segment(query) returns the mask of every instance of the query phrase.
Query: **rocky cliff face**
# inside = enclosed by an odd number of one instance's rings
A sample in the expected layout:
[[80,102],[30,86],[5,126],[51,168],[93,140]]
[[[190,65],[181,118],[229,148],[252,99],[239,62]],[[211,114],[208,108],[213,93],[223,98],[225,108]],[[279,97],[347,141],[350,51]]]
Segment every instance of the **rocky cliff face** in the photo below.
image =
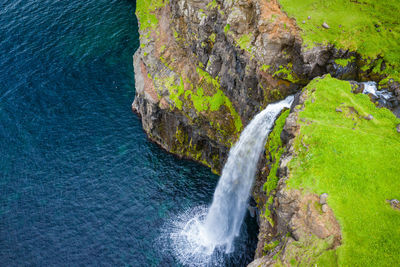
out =
[[270,166],[276,164],[276,169],[270,167],[270,171],[260,173],[256,182],[258,186],[269,183],[268,180],[275,179],[270,175],[265,175],[273,172],[277,174],[276,181],[272,187],[266,186],[265,190],[255,190],[254,194],[261,210],[260,231],[258,237],[259,241],[254,261],[248,267],[280,265],[291,266],[293,263],[308,266],[314,265],[318,258],[328,251],[335,253],[334,249],[341,244],[341,230],[333,212],[326,202],[327,194],[319,196],[311,193],[289,188],[286,183],[289,177],[289,171],[288,164],[296,154],[294,147],[294,138],[299,135],[298,112],[304,109],[304,102],[307,97],[308,92],[304,91],[297,95],[295,106],[288,115],[283,117],[283,125],[277,125],[271,137],[278,139],[278,146],[274,148],[270,145],[266,147],[267,153],[275,153],[279,150],[283,151],[276,157],[267,156],[262,165]]
[[[296,23],[283,12],[277,0],[203,0],[153,0],[149,1],[137,0],[137,13],[139,21],[141,45],[134,56],[136,95],[132,107],[142,118],[143,128],[151,139],[167,150],[179,156],[196,160],[208,166],[215,172],[220,172],[226,159],[229,149],[237,139],[243,129],[256,114],[270,103],[300,91],[313,78],[328,73],[337,78],[362,81],[369,80],[381,81],[380,87],[387,88],[395,94],[400,102],[399,82],[376,73],[385,66],[383,58],[365,59],[355,52],[338,49],[331,45],[316,45],[309,47],[303,44],[300,30]],[[269,264],[277,261],[272,256],[278,254],[280,263],[289,264],[290,253],[300,254],[305,251],[295,248],[302,244],[315,247],[315,253],[337,246],[341,239],[340,228],[328,206],[322,214],[318,196],[287,189],[285,185],[285,165],[291,156],[291,140],[296,133],[296,112],[292,112],[287,119],[280,145],[274,147],[273,153],[286,146],[288,153],[279,152],[279,158],[271,155],[272,144],[266,144],[266,154],[260,162],[260,168],[253,195],[261,211],[259,243],[254,264]],[[299,97],[300,107],[303,100]]]
[[351,64],[345,68],[335,64],[335,58],[351,58],[355,53],[337,50],[332,47],[316,47],[307,51],[302,45],[295,22],[282,12],[277,1],[258,0],[248,1],[218,1],[173,0],[169,2],[157,1],[145,2],[139,0],[137,13],[140,25],[140,36],[141,46],[134,56],[134,61],[136,84],[136,96],[132,108],[142,116],[143,126],[149,137],[167,150],[181,156],[197,160],[210,167],[217,172],[221,170],[229,149],[251,118],[268,104],[296,92],[311,79],[322,74],[329,72],[338,77],[354,78],[358,75],[356,66]]

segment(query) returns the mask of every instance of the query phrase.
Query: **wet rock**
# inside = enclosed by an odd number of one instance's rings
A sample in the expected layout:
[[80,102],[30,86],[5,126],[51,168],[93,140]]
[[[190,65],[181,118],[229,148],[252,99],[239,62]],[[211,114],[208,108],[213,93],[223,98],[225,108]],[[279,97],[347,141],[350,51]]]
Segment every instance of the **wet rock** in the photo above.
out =
[[328,24],[327,24],[325,21],[322,25],[323,28],[328,29],[330,28]]
[[327,203],[326,201],[328,197],[328,194],[326,193],[324,193],[320,195],[319,203],[322,205]]
[[365,87],[366,86],[362,83],[359,83],[354,81],[350,81],[351,87],[352,87],[352,91],[355,95],[356,94],[362,93]]
[[337,107],[335,110],[337,111],[335,112],[343,112],[342,109],[341,109]]
[[372,120],[373,118],[374,117],[370,114],[366,116],[363,118],[367,120]]
[[253,218],[256,214],[256,208],[252,206],[248,206],[248,209],[251,217]]

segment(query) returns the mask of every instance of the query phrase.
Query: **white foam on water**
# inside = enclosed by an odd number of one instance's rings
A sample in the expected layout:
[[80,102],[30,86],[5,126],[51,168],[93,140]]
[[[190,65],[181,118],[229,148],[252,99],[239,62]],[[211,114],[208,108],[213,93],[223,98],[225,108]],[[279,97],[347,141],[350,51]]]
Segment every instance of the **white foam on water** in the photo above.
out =
[[393,95],[392,93],[385,90],[379,90],[378,91],[376,82],[368,81],[370,82],[363,82],[364,86],[363,94],[370,94],[379,99],[381,99],[385,101],[388,101],[391,97],[392,99]]

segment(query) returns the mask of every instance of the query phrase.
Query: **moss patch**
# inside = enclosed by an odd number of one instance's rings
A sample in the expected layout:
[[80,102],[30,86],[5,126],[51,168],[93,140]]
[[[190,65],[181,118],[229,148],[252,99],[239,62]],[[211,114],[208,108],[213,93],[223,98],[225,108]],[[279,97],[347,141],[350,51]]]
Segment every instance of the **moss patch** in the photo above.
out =
[[274,222],[271,217],[271,212],[269,208],[272,205],[274,197],[271,193],[276,189],[279,179],[277,175],[277,171],[279,166],[279,162],[282,155],[285,149],[282,145],[282,142],[280,136],[284,126],[286,119],[291,111],[286,109],[279,117],[275,122],[274,128],[270,134],[266,143],[265,147],[267,162],[269,162],[271,165],[267,179],[263,186],[263,191],[266,192],[267,199],[263,209],[263,217],[268,220],[272,227],[274,226]]
[[157,28],[158,24],[158,20],[155,12],[157,9],[162,7],[169,3],[169,1],[167,0],[137,0],[136,3],[136,14],[140,23],[140,28],[143,32],[149,29],[151,30],[155,30]]
[[[386,199],[400,198],[400,181],[399,177],[400,169],[400,134],[396,132],[396,126],[400,121],[389,110],[376,108],[366,95],[360,94],[355,95],[351,93],[351,87],[350,83],[332,78],[328,75],[326,77],[313,80],[305,89],[308,96],[304,110],[299,113],[300,134],[295,138],[294,145],[297,156],[289,163],[290,175],[288,186],[292,188],[301,188],[316,194],[329,193],[328,203],[333,210],[340,224],[343,236],[342,245],[337,249],[338,261],[339,266],[395,266],[400,260],[400,217],[398,212],[394,210],[386,203]],[[369,114],[373,116],[372,120],[363,119]],[[335,112],[336,107],[340,107],[344,112]],[[333,260],[327,257],[325,266]]]
[[283,66],[279,66],[279,68],[275,73],[274,71],[273,77],[275,77],[283,79],[288,81],[292,83],[296,83],[300,81],[297,77],[295,73],[293,71],[293,65],[294,64],[290,63],[287,65]]
[[320,239],[314,235],[310,235],[305,237],[298,241],[295,241],[287,245],[286,250],[286,257],[288,261],[291,266],[322,266],[327,267],[332,266],[337,266],[337,256],[335,250],[329,250],[333,243],[333,239],[332,237],[325,239]]
[[252,38],[253,40],[253,34],[251,33],[247,33],[249,34],[244,34],[239,37],[236,41],[238,46],[242,49],[245,50],[251,54],[253,49],[253,46],[251,44]]
[[286,119],[291,111],[286,109],[279,117],[275,122],[275,126],[273,130],[270,134],[267,142],[265,148],[267,155],[267,160],[272,163],[267,180],[264,185],[263,189],[268,196],[274,188],[275,189],[278,183],[277,170],[279,166],[279,162],[282,155],[285,149],[282,145],[281,137],[280,136],[284,126]]
[[[302,30],[302,37],[305,43],[311,47],[317,44],[333,44],[337,47],[356,51],[366,58],[376,59],[379,55],[393,67],[389,72],[395,72],[397,77],[400,66],[400,35],[400,4],[398,0],[377,1],[373,0],[354,1],[342,0],[321,1],[309,0],[278,0],[289,16],[294,17],[297,21],[299,26]],[[321,26],[325,22],[331,27],[327,30]],[[310,15],[311,19],[307,19]]]
[[[234,125],[237,133],[242,131],[243,126],[242,121],[239,115],[233,106],[232,102],[230,100],[223,92],[220,88],[220,82],[218,77],[214,78],[209,74],[205,71],[200,68],[195,69],[199,75],[202,82],[199,86],[203,85],[207,87],[209,91],[213,93],[211,96],[198,98],[196,99],[202,103],[197,107],[201,108],[197,111],[201,111],[203,109],[213,111],[219,110],[222,105],[226,106],[230,112],[231,115],[234,120]],[[197,96],[200,90],[204,90],[200,86],[197,91]],[[195,102],[197,100],[192,100]]]
[[338,65],[342,67],[345,67],[356,58],[352,57],[351,58],[343,59],[336,59],[334,62]]

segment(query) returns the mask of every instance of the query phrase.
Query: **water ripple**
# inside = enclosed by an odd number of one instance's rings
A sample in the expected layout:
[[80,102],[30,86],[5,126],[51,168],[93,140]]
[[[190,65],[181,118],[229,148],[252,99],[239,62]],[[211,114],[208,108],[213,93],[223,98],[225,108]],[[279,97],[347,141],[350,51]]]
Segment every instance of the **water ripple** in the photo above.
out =
[[[68,1],[1,0],[0,5],[0,134],[0,261],[2,266],[78,266],[122,266],[179,266],[176,258],[162,250],[156,243],[166,222],[190,207],[209,204],[218,178],[207,169],[194,163],[179,160],[148,141],[141,127],[140,121],[131,111],[131,103],[134,97],[134,78],[132,66],[132,55],[139,45],[136,20],[134,16],[135,2],[126,0]],[[242,263],[251,260],[255,239],[243,240],[241,252]],[[227,260],[223,265],[236,265]],[[248,221],[248,228],[254,227]]]

